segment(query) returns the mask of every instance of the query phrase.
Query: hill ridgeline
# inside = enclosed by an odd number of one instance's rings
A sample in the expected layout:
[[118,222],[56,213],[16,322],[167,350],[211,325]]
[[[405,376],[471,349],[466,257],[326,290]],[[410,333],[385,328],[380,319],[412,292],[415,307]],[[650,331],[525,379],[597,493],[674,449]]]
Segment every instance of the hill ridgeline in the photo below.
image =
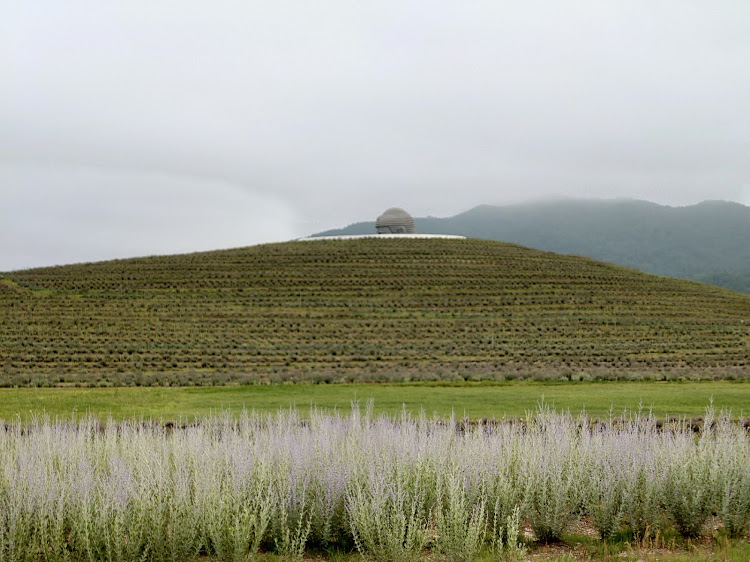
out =
[[[497,207],[484,205],[449,218],[416,218],[416,228],[421,233],[454,234],[510,242],[543,250],[585,256],[656,274],[691,279],[750,293],[750,207],[731,202],[709,201],[686,207],[669,207],[643,201],[625,200],[564,200]],[[374,223],[364,222],[325,232],[319,235],[361,234],[374,232]]]

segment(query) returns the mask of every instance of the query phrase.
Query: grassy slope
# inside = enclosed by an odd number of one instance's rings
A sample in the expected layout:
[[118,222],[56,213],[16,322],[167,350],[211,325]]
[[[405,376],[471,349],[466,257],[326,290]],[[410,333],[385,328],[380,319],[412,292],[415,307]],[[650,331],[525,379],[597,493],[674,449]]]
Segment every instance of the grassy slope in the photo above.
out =
[[127,384],[159,377],[182,383],[265,380],[376,380],[392,378],[494,378],[536,373],[553,375],[587,373],[602,376],[661,373],[745,377],[750,369],[750,296],[681,280],[656,277],[583,258],[546,253],[504,243],[479,240],[380,240],[296,242],[196,254],[126,260],[15,272],[0,279],[0,303],[3,329],[0,339],[0,378],[5,384],[83,381]]
[[658,416],[701,416],[711,401],[717,410],[728,409],[737,418],[750,416],[750,382],[706,381],[702,382],[657,382],[543,383],[532,382],[491,384],[481,383],[314,385],[261,385],[202,388],[110,388],[0,389],[0,420],[46,412],[52,416],[90,413],[104,417],[111,415],[117,419],[143,416],[166,420],[205,415],[228,409],[236,413],[246,409],[270,413],[296,406],[304,414],[311,406],[331,410],[348,411],[353,401],[365,402],[373,398],[376,413],[396,414],[404,408],[417,416],[422,408],[429,415],[486,418],[521,417],[544,401],[559,409],[579,413],[584,407],[589,416],[606,417],[611,409],[616,414],[638,410],[640,404]]

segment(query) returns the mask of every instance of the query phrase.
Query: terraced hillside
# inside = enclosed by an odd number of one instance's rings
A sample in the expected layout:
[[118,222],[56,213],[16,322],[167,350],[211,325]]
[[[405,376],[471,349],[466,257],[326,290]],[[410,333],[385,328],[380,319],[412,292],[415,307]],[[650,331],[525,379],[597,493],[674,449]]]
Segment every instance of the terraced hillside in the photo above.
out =
[[683,280],[657,277],[584,258],[547,253],[498,242],[479,240],[366,239],[283,243],[196,254],[124,260],[13,272],[0,278],[0,379],[3,384],[90,383],[106,384],[163,383],[199,384],[259,380],[375,380],[379,379],[622,376],[750,376],[750,296]]

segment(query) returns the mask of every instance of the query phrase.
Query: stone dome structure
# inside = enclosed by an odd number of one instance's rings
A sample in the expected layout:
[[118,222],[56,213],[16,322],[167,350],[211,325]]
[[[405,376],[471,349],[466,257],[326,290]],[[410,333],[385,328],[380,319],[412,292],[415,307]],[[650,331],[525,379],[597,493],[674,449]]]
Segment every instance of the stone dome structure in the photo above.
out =
[[378,234],[416,234],[416,229],[415,222],[412,216],[403,209],[394,207],[388,209],[380,216],[376,219],[376,229]]

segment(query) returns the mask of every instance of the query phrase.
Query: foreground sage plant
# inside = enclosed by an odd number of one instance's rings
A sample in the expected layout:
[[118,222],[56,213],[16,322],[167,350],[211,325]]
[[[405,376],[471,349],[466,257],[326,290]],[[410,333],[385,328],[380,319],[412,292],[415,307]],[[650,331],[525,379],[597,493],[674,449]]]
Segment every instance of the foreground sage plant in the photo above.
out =
[[536,540],[549,541],[564,535],[575,520],[583,517],[604,539],[624,530],[641,538],[671,526],[687,537],[703,534],[709,521],[724,527],[731,537],[750,534],[750,444],[745,430],[725,415],[716,417],[709,408],[703,428],[696,433],[687,423],[674,422],[661,428],[649,414],[624,415],[601,423],[540,408],[525,421],[479,423],[411,416],[375,417],[370,407],[345,416],[312,410],[305,420],[294,410],[267,416],[229,413],[167,425],[145,420],[53,420],[43,417],[0,424],[0,562],[77,560],[98,561],[158,560],[174,562],[208,557],[224,561],[248,560],[270,550],[290,559],[331,548],[357,550],[369,560],[414,560],[430,549],[436,559],[470,560],[485,551],[507,558],[522,557],[525,531]]

